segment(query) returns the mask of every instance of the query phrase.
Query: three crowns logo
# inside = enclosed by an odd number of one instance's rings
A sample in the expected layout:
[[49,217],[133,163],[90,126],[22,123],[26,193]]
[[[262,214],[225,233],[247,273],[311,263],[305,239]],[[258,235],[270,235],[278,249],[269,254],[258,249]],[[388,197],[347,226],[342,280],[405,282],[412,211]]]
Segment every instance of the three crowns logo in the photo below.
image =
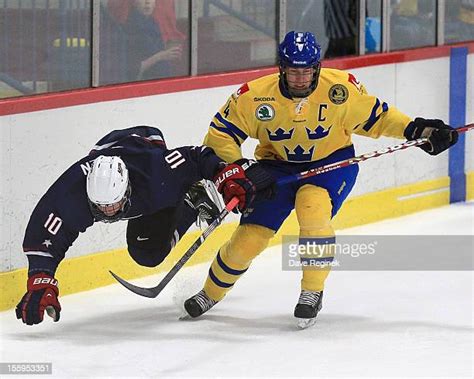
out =
[[313,131],[310,129],[306,127],[306,129],[307,135],[310,140],[316,140],[324,138],[329,134],[331,127],[332,129],[332,124],[326,131],[321,125],[317,125],[319,126]]
[[279,141],[288,140],[292,138],[294,132],[294,128],[285,133],[285,129],[279,128],[273,133],[267,129],[266,130],[268,134],[270,141]]
[[304,162],[311,161],[315,147],[313,146],[312,146],[307,153],[304,148],[302,146],[298,145],[297,145],[293,151],[292,153],[285,145],[284,148],[287,156],[287,160],[293,162]]

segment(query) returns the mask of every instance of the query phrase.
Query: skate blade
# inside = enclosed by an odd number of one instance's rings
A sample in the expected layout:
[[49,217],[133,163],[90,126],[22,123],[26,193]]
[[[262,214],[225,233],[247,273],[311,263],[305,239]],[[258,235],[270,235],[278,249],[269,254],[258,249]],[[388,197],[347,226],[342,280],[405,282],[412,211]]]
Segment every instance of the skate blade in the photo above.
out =
[[297,319],[297,327],[300,329],[304,329],[308,328],[312,326],[316,323],[316,317],[312,318],[306,319]]
[[178,319],[178,320],[183,321],[191,320],[193,319],[189,314],[185,313],[181,315],[180,315]]

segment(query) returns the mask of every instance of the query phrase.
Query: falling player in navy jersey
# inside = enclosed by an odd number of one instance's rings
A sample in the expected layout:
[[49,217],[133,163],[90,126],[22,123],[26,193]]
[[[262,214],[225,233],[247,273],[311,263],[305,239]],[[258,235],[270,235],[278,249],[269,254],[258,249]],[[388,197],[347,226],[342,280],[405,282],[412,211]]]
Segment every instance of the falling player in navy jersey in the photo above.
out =
[[237,195],[241,211],[251,204],[260,186],[257,178],[252,180],[252,173],[235,164],[228,165],[209,148],[202,146],[191,146],[167,149],[162,133],[156,127],[139,126],[115,131],[102,138],[88,155],[75,163],[50,187],[34,209],[27,226],[23,247],[29,261],[27,291],[16,308],[16,317],[28,325],[39,324],[43,319],[45,309],[55,321],[59,320],[61,308],[58,299],[59,291],[55,273],[66,252],[80,234],[96,222],[113,222],[121,220],[128,220],[126,235],[129,254],[140,265],[150,267],[159,265],[200,214],[209,222],[219,214],[219,209],[211,200],[202,186],[195,185],[202,179],[213,179],[218,181],[220,191],[227,200]]

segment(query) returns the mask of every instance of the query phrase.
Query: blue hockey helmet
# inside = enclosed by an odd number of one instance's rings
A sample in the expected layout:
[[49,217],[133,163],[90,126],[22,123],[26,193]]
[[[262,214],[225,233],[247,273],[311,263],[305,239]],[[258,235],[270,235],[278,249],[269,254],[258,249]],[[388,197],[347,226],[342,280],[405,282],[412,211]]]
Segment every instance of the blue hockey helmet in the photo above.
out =
[[[313,33],[307,32],[302,32],[290,31],[279,46],[278,53],[280,72],[280,78],[285,89],[292,97],[305,97],[310,95],[316,88],[319,76],[320,69],[321,49]],[[296,91],[290,88],[286,79],[285,68],[314,68],[314,74],[311,84],[307,90],[303,91]]]
[[321,49],[313,33],[307,32],[300,32],[290,31],[285,37],[283,41],[279,46],[278,57],[279,55],[279,64],[286,67],[303,68],[315,66],[320,62],[320,55]]

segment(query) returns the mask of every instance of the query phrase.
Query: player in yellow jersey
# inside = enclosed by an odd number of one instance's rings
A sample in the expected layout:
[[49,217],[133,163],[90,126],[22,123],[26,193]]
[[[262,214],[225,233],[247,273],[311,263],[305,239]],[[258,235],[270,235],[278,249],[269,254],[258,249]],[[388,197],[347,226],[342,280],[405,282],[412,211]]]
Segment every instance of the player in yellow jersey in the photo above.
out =
[[[312,324],[322,305],[324,283],[329,271],[328,263],[332,261],[335,236],[331,221],[354,186],[358,171],[357,164],[278,187],[275,196],[271,197],[273,180],[355,156],[351,137],[354,134],[375,138],[385,136],[408,140],[427,137],[430,142],[420,147],[435,156],[457,142],[457,132],[440,120],[412,119],[376,97],[368,94],[363,85],[351,74],[340,70],[321,68],[320,49],[313,34],[306,32],[289,32],[279,47],[279,73],[265,76],[245,84],[233,94],[213,118],[203,144],[213,148],[217,154],[228,162],[235,162],[247,168],[249,177],[263,189],[263,200],[248,204],[239,204],[243,214],[238,227],[229,241],[222,246],[212,264],[203,290],[185,302],[185,307],[190,316],[196,317],[204,313],[224,297],[258,254],[267,247],[268,242],[294,208],[300,227],[299,244],[319,245],[322,252],[313,267],[303,265],[300,297],[294,312],[302,326]],[[260,140],[255,152],[256,163],[243,158],[240,145],[249,137]],[[302,255],[302,261],[308,258]]]

